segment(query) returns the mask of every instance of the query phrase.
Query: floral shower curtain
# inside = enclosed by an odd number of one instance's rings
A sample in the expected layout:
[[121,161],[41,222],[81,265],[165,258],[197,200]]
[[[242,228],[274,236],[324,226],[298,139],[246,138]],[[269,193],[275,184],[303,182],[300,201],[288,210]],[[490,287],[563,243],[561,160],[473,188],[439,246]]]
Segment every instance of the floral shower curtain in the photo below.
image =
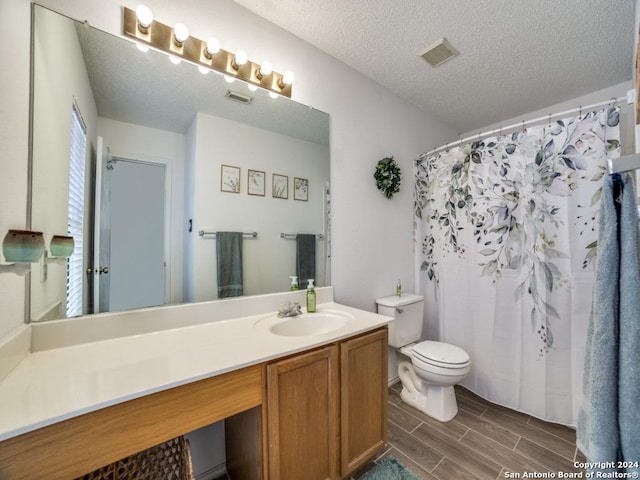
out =
[[607,157],[619,157],[619,107],[610,108],[543,126],[530,127],[511,135],[489,138],[430,156],[423,156],[416,162],[415,189],[416,286],[426,299],[427,336],[465,348],[471,357],[472,368],[463,385],[490,401],[552,421],[575,425],[581,398],[585,346],[597,247],[597,218]]

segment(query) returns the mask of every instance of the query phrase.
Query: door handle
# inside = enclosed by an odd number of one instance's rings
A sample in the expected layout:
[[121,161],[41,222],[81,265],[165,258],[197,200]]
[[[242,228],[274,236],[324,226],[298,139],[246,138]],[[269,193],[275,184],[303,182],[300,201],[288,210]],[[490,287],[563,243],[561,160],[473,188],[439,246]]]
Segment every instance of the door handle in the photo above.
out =
[[89,275],[95,272],[97,274],[108,274],[109,272],[109,268],[107,267],[101,267],[94,269],[92,267],[88,267],[85,272]]

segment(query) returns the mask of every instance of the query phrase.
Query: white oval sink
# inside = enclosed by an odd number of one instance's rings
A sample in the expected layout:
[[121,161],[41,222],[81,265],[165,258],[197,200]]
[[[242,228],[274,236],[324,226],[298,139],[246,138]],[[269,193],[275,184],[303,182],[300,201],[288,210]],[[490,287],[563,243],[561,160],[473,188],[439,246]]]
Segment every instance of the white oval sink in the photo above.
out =
[[297,316],[285,318],[280,318],[276,315],[268,317],[256,323],[256,327],[264,328],[276,335],[285,336],[307,336],[320,335],[334,331],[343,327],[353,318],[351,314],[336,310],[306,313]]

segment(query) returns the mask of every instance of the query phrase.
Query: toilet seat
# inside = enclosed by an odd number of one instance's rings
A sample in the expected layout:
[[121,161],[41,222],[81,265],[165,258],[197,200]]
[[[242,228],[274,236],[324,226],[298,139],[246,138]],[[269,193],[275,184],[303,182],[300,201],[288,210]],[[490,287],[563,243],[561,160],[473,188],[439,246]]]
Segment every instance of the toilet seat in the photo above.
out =
[[418,365],[423,364],[446,369],[463,369],[469,366],[470,362],[470,358],[467,352],[460,348],[450,344],[442,342],[428,341],[423,341],[413,346],[412,351],[412,358],[416,361]]

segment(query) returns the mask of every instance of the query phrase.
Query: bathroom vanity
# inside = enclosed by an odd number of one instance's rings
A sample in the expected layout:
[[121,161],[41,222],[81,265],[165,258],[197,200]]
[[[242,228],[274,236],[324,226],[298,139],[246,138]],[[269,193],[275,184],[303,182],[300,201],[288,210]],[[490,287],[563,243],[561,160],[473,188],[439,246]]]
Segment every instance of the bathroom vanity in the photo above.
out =
[[[0,384],[0,479],[39,478],[45,471],[47,478],[71,479],[139,451],[225,418],[227,469],[233,479],[342,478],[371,458],[386,442],[387,324],[393,319],[333,303],[331,288],[321,293],[318,313],[279,320],[274,313],[253,313],[268,306],[263,312],[276,312],[274,306],[301,293],[273,294],[237,302],[249,315],[233,317],[233,301],[214,302],[140,311],[130,315],[157,316],[164,329],[149,331],[128,318],[128,335],[109,338],[96,337],[96,325],[62,323],[46,325],[47,329],[59,329],[57,337],[49,330],[47,343],[37,339],[43,332],[32,332],[32,352]],[[211,316],[232,317],[206,322]],[[172,326],[169,316],[183,326]],[[86,322],[100,322],[99,315]],[[315,314],[314,323],[306,320]]]

